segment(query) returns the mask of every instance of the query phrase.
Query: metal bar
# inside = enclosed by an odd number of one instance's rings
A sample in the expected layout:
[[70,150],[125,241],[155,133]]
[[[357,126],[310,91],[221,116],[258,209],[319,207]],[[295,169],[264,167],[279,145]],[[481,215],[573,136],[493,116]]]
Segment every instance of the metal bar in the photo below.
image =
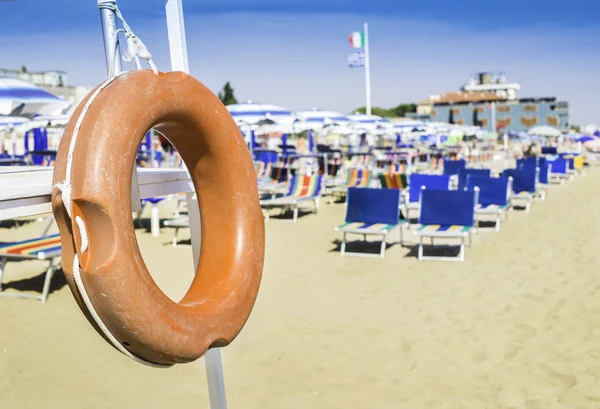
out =
[[101,7],[104,5],[111,6],[116,6],[116,0],[98,0],[98,4],[100,11],[103,36],[108,78],[121,72],[122,68],[120,48],[117,31],[117,18],[115,12],[109,9]]
[[[107,66],[107,76],[111,77],[122,72],[122,64],[119,40],[117,31],[118,27],[116,13],[112,10],[102,6],[117,6],[116,0],[98,0],[98,6],[100,10],[101,22],[104,44],[106,64]],[[137,212],[142,210],[141,203],[141,196],[139,190],[139,183],[136,168],[134,167],[132,174],[131,199],[132,211]]]
[[[166,0],[166,14],[168,33],[171,62],[172,71],[181,71],[189,73],[189,66],[184,21],[183,9],[181,0]],[[220,352],[217,348],[207,351],[205,357],[205,361],[211,409],[226,409],[226,404],[223,371]],[[186,196],[187,200],[192,247],[195,266],[197,268],[199,260],[201,241],[201,223],[197,195],[188,193]]]
[[166,14],[168,33],[169,44],[171,63],[171,67],[173,71],[181,71],[189,73],[189,66],[183,11],[182,4],[182,0],[166,0]]

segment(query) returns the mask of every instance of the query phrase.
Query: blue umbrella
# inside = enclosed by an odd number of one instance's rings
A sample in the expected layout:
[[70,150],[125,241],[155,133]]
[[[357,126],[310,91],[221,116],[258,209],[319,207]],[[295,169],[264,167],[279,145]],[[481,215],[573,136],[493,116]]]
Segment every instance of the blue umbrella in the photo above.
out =
[[400,133],[396,134],[396,139],[395,144],[397,149],[402,143],[401,138],[401,137]]
[[593,135],[597,137],[600,137],[600,130],[596,130]]
[[598,139],[596,138],[595,137],[586,135],[581,137],[576,140],[577,142],[584,143]]

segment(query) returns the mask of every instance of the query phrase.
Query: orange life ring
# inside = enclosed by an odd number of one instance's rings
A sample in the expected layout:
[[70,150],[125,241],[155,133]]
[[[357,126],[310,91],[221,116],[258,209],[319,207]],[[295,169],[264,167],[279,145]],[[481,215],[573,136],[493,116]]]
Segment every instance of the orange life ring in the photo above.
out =
[[[147,363],[159,366],[193,361],[202,356],[208,348],[227,345],[236,337],[248,318],[257,296],[264,259],[264,222],[258,199],[255,171],[250,155],[238,128],[226,109],[213,93],[192,77],[181,72],[155,74],[151,71],[133,71],[110,81],[90,93],[77,109],[66,128],[58,151],[54,173],[54,185],[69,184],[69,191],[53,188],[52,203],[62,242],[64,271],[69,285],[80,307],[90,322],[107,341],[117,340],[116,348],[129,353]],[[159,289],[146,268],[136,240],[131,209],[130,188],[136,153],[144,135],[151,127],[160,132],[177,148],[190,172],[199,199],[201,219],[201,248],[199,264],[190,288],[179,304],[172,301]],[[79,273],[84,292],[77,286],[75,272]],[[74,144],[74,134],[83,135]],[[69,162],[74,172],[68,172]]]

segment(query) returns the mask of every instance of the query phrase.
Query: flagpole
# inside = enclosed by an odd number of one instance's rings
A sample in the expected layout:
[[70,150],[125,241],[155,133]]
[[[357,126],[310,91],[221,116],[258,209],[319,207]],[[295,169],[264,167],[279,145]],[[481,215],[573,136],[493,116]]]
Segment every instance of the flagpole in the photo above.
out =
[[366,95],[366,114],[371,116],[371,89],[370,66],[369,44],[368,33],[368,24],[364,22],[364,37],[365,45],[364,49],[365,57],[365,73]]

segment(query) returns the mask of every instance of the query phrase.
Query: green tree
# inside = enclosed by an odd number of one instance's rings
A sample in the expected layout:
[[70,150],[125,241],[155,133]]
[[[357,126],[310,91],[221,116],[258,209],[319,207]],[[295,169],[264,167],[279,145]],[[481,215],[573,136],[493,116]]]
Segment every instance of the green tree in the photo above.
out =
[[224,86],[222,91],[218,93],[218,96],[221,101],[224,105],[228,105],[237,104],[237,100],[234,95],[234,91],[229,82],[227,82]]
[[[389,109],[378,107],[372,107],[371,112],[374,115],[385,117],[404,117],[408,113],[415,113],[417,106],[414,104],[401,104],[393,108]],[[366,107],[360,107],[354,111],[362,114],[366,113]]]
[[580,133],[581,131],[581,129],[579,125],[571,125],[569,129],[575,132],[576,133]]

